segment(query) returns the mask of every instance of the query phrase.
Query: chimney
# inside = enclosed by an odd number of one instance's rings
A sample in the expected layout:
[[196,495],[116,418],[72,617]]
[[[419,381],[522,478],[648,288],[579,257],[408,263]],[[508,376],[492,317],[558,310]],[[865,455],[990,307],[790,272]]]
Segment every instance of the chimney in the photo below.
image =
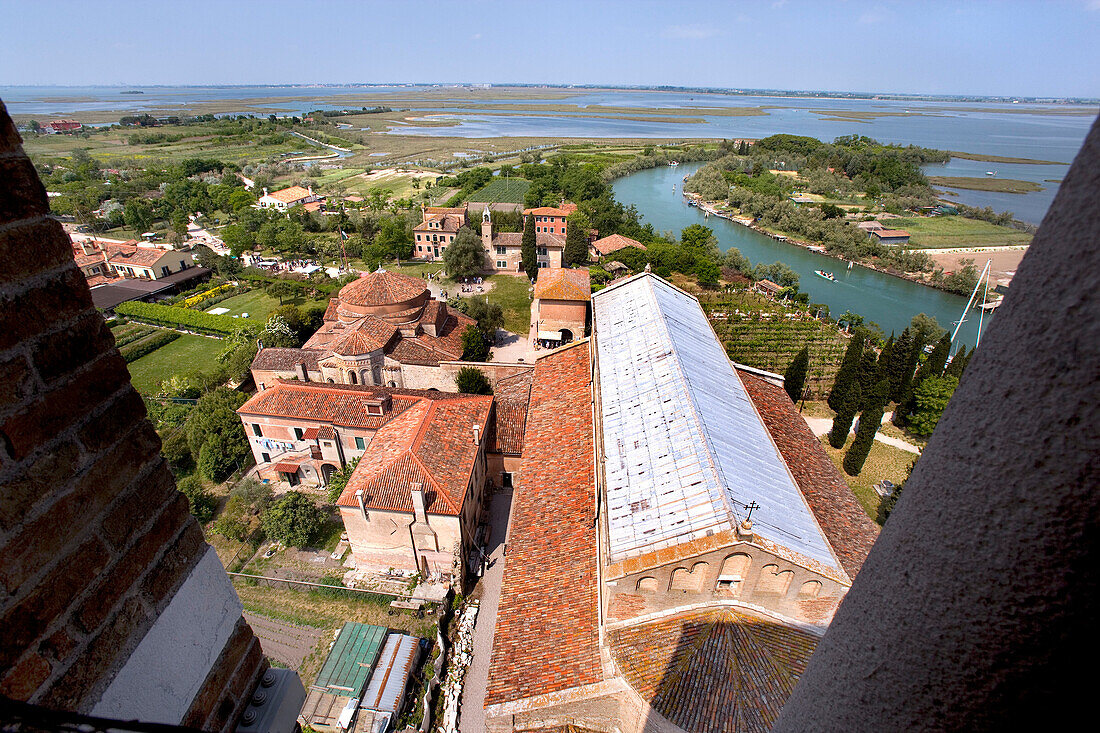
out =
[[263,190],[263,196],[267,196],[268,194],[268,189],[269,188],[265,187],[261,190]]
[[475,423],[472,427],[473,427],[473,445],[480,445],[480,425]]
[[308,192],[310,196],[314,196],[312,186],[310,183],[307,187]]
[[299,362],[295,364],[295,368],[297,375],[301,381],[305,382],[309,381],[308,373],[304,362]]
[[367,521],[369,518],[366,511],[363,496],[363,489],[359,489],[355,491],[355,496],[363,517]]
[[414,522],[417,524],[427,524],[426,511],[424,500],[424,495],[422,489],[422,484],[418,482],[414,482],[410,486],[411,499],[414,513]]

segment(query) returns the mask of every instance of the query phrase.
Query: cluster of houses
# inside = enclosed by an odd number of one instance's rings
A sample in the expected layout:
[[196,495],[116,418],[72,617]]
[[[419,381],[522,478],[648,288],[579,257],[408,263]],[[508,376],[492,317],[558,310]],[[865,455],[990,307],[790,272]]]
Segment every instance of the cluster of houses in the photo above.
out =
[[[252,367],[259,391],[238,410],[260,471],[267,480],[321,486],[354,460],[356,464],[337,502],[350,544],[354,574],[411,575],[464,592],[483,568],[487,507],[493,492],[513,491],[502,595],[496,619],[486,702],[487,731],[530,730],[568,719],[581,728],[639,731],[653,715],[680,729],[715,729],[728,716],[738,716],[738,730],[767,731],[844,596],[876,536],[876,530],[782,388],[782,377],[731,363],[696,298],[649,272],[620,280],[593,295],[585,269],[544,268],[535,285],[531,328],[553,346],[528,364],[479,364],[494,387],[491,395],[459,394],[452,378],[460,363],[439,350],[449,321],[466,322],[429,296],[421,281],[381,270],[346,286],[330,304],[323,329],[301,349],[262,349]],[[341,701],[321,701],[312,707],[332,719]],[[602,255],[632,243],[593,242]],[[703,710],[692,703],[703,695],[715,703]],[[665,669],[677,669],[674,685],[662,677]]]
[[137,240],[121,242],[88,238],[72,242],[74,257],[91,290],[93,301],[97,308],[109,309],[125,301],[145,299],[187,289],[211,274],[207,269],[196,266],[192,254],[186,251],[160,248]]

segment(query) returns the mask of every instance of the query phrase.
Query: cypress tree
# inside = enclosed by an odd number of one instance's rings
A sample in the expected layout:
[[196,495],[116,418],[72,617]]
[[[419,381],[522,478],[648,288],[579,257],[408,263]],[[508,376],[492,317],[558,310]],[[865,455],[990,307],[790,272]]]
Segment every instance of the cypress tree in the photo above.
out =
[[831,446],[838,449],[843,448],[857,412],[861,397],[859,381],[853,380],[842,397],[838,399],[838,408],[828,437]]
[[529,215],[526,219],[523,233],[521,241],[521,262],[523,269],[530,280],[536,280],[538,268],[536,245],[536,236],[534,222],[534,217]]
[[856,476],[861,472],[874,440],[875,434],[878,432],[889,396],[889,379],[882,379],[874,387],[866,398],[867,404],[861,415],[859,426],[852,444],[846,453],[843,462],[843,468],[848,475]]
[[873,349],[867,348],[861,356],[859,367],[859,373],[858,380],[860,385],[861,399],[861,403],[858,409],[865,409],[866,405],[865,401],[871,397],[874,388],[879,378],[878,373],[878,358]]
[[835,411],[839,412],[842,403],[850,390],[850,386],[854,384],[858,385],[860,362],[864,348],[864,339],[863,334],[857,331],[850,340],[840,368],[836,376],[833,387],[828,398],[828,406]]
[[801,398],[805,385],[809,363],[809,356],[808,347],[803,347],[788,366],[784,374],[784,387],[791,400],[796,403]]
[[563,258],[567,266],[574,267],[587,263],[589,258],[588,248],[589,244],[588,239],[590,226],[586,217],[579,211],[568,217],[566,241],[563,253]]
[[890,400],[896,402],[900,401],[905,393],[914,370],[916,355],[910,330],[906,328],[894,344],[891,354],[890,362],[887,367],[890,383]]
[[895,340],[893,333],[891,333],[878,358],[875,382],[885,379],[889,380],[889,371],[893,355]]
[[895,413],[895,424],[904,425],[908,419],[908,415],[912,413],[916,407],[915,391],[925,379],[933,376],[942,377],[951,346],[950,334],[944,333],[939,341],[923,364],[918,368],[908,388],[907,395]]

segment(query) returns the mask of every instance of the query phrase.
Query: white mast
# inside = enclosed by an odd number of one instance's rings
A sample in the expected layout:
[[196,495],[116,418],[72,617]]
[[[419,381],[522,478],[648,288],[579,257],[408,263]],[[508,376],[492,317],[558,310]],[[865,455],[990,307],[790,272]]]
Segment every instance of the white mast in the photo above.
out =
[[[966,316],[970,308],[973,303],[979,288],[981,285],[983,278],[987,278],[988,273],[991,263],[990,259],[983,270],[976,283],[974,289],[952,334],[951,339],[952,345],[962,325],[966,320]],[[979,327],[979,340],[980,338],[980,325]],[[975,346],[977,346],[977,338]]]
[[[980,343],[980,341],[982,334],[982,330],[985,308],[980,306],[979,323],[975,346],[975,350]],[[988,302],[988,290],[989,278],[987,273],[985,281],[985,287],[983,297],[983,306]],[[988,271],[991,264],[991,259],[987,261],[986,271]]]

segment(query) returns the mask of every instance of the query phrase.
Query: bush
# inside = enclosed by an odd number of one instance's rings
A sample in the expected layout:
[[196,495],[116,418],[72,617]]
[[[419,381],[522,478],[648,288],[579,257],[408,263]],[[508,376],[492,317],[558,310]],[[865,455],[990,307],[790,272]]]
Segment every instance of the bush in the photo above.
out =
[[217,532],[231,539],[243,542],[249,539],[261,526],[261,515],[271,501],[272,493],[270,488],[252,479],[243,480],[232,490],[221,514],[211,527]]
[[484,333],[475,325],[468,325],[462,335],[463,352],[462,360],[466,361],[483,362],[487,361],[490,354],[490,344]]
[[342,469],[331,475],[327,488],[329,501],[334,504],[338,500],[360,459],[357,457],[349,461]]
[[179,338],[181,334],[173,331],[163,331],[145,340],[127,347],[120,349],[120,353],[123,357],[126,363],[130,363],[140,358],[153,352]]
[[199,311],[171,306],[139,302],[126,302],[115,307],[116,312],[135,320],[158,325],[221,336],[228,336],[243,328],[252,331],[259,331],[259,324],[251,324],[246,320],[238,319],[223,315],[214,315]]
[[217,504],[216,500],[212,494],[206,490],[199,476],[190,475],[180,480],[177,485],[178,490],[188,498],[191,514],[197,518],[199,522],[204,524],[210,521],[214,514]]
[[310,496],[298,491],[290,491],[280,497],[263,513],[261,521],[266,535],[270,538],[294,547],[305,547],[322,529],[326,517],[325,513]]
[[474,367],[462,367],[456,376],[456,385],[460,393],[479,395],[489,395],[493,394],[493,390],[489,381],[481,370]]

